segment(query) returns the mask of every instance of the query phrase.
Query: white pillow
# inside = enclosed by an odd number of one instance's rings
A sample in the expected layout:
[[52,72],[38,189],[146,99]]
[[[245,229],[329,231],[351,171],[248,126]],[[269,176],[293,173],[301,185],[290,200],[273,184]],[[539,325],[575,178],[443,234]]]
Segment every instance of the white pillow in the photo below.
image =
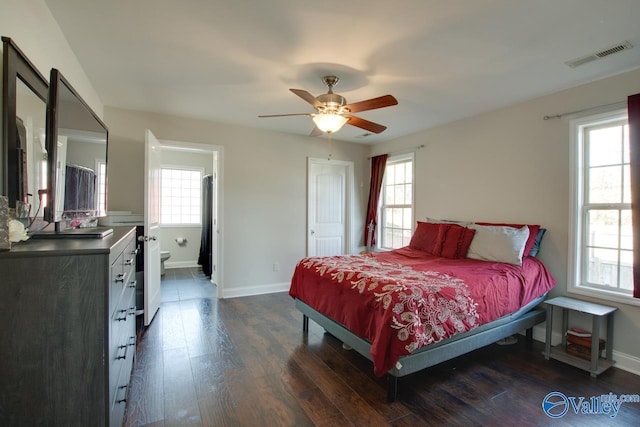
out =
[[522,265],[522,258],[525,246],[529,236],[529,230],[527,226],[518,229],[513,227],[501,226],[487,226],[472,224],[467,226],[476,230],[476,232],[467,253],[467,258],[490,261],[504,262],[516,265]]

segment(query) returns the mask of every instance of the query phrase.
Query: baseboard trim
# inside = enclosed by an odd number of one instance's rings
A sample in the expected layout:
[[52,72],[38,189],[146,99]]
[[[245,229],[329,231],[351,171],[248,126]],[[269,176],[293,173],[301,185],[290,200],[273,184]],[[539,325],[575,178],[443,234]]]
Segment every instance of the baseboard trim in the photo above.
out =
[[[614,349],[613,352],[613,359],[615,362],[615,367],[633,374],[640,376],[640,358],[624,353],[618,351]],[[546,328],[543,323],[542,325],[538,325],[533,328],[533,338],[536,340],[544,343],[546,340]],[[561,343],[562,337],[560,333],[554,331],[552,334],[552,345],[557,345]]]
[[229,289],[227,288],[223,288],[223,298],[234,298],[238,297],[251,296],[274,293],[288,291],[290,287],[290,282],[284,282],[282,283],[268,284],[264,285],[241,287]]
[[196,261],[190,260],[192,261],[165,261],[165,269],[186,268],[199,267],[199,266]]

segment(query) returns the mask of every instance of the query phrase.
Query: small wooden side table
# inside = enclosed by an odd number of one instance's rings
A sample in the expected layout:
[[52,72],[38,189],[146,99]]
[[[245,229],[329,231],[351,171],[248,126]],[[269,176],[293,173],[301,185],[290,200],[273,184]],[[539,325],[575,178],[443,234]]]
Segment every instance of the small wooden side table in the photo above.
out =
[[[566,297],[557,297],[546,301],[547,306],[546,327],[546,338],[544,355],[546,360],[552,358],[590,372],[591,377],[595,377],[603,372],[615,363],[612,358],[614,326],[614,318],[613,314],[618,308],[602,305]],[[592,326],[591,361],[585,360],[567,353],[566,348],[569,311],[576,311],[592,315]],[[551,347],[552,328],[554,307],[560,307],[562,311],[562,345]],[[599,346],[601,321],[602,317],[606,317],[607,331],[607,338],[605,347],[606,355],[604,359],[600,357],[601,352]]]

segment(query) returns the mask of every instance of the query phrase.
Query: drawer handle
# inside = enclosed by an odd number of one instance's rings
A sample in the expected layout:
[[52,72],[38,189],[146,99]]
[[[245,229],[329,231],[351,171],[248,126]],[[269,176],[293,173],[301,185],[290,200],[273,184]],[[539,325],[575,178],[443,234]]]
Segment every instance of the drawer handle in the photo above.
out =
[[138,253],[138,248],[135,249],[130,252],[131,255],[137,255]]
[[121,399],[117,399],[117,396],[116,399],[116,403],[126,403],[127,399],[127,393],[128,383],[127,385],[119,386],[118,389],[119,391],[123,390],[125,393],[124,392],[124,397]]
[[116,360],[126,359],[128,347],[128,345],[121,345],[117,347],[119,348],[117,349],[124,349],[123,355],[121,356],[116,356]]
[[136,312],[136,307],[130,307],[129,310],[128,315],[131,316],[135,316]]
[[135,336],[131,336],[129,339],[129,341],[128,345],[131,346],[135,346],[136,344],[136,338]]
[[137,282],[135,279],[134,281],[130,282],[129,286],[127,287],[132,288],[136,288]]
[[125,274],[121,273],[117,275],[115,279],[115,282],[124,282]]
[[119,313],[124,316],[122,317],[116,317],[115,320],[118,321],[126,321],[127,319],[126,317],[127,309],[121,309],[123,310],[118,310],[117,314],[118,313]]
[[129,259],[125,260],[124,264],[125,266],[129,266],[132,265],[134,260],[132,259]]

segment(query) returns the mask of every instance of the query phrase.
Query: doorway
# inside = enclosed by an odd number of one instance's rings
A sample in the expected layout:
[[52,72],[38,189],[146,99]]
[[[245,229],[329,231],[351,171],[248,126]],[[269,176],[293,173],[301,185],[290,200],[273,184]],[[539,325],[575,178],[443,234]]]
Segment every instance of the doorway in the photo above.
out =
[[[222,171],[223,147],[214,145],[168,140],[161,140],[161,151],[165,154],[169,153],[172,160],[180,158],[180,153],[187,153],[201,155],[210,158],[210,164],[206,169],[206,174],[213,176],[211,183],[212,199],[210,203],[211,219],[209,230],[211,246],[211,258],[210,262],[211,276],[208,281],[216,286],[215,297],[221,298],[223,290],[222,259],[223,248],[222,231],[223,196],[222,191]],[[192,265],[182,264],[174,258],[172,268],[167,269],[163,278],[163,293],[165,283],[180,281],[189,277],[197,268]],[[201,242],[201,237],[199,233],[187,239],[180,239],[174,238],[173,240],[183,240],[183,243],[171,242],[173,244],[186,244],[191,245],[198,250]],[[172,297],[163,295],[163,300]]]

